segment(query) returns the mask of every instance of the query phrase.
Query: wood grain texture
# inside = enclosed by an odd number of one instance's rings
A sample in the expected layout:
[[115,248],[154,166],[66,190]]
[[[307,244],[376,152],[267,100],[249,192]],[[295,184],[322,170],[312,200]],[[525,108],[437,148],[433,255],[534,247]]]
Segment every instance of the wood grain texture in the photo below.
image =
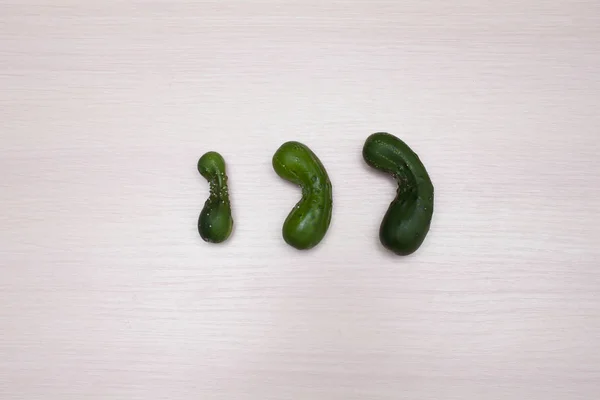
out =
[[[598,203],[600,196],[600,112],[600,3],[593,0],[326,1],[308,0],[157,1],[107,0],[98,3],[61,0],[2,1],[0,7],[0,399],[396,400],[400,399],[589,400],[600,397],[600,235]],[[365,166],[359,152],[368,133],[384,130],[400,136],[418,152],[436,187],[436,209],[431,232],[419,253],[407,258],[392,257],[378,244],[377,227],[394,193],[394,183]],[[279,229],[300,193],[277,177],[270,165],[272,153],[286,140],[299,140],[309,145],[326,165],[334,186],[334,214],[328,235],[315,251],[301,253],[284,244]],[[200,240],[195,223],[209,188],[194,167],[201,154],[209,150],[219,150],[228,161],[235,230],[227,245],[208,245]]]

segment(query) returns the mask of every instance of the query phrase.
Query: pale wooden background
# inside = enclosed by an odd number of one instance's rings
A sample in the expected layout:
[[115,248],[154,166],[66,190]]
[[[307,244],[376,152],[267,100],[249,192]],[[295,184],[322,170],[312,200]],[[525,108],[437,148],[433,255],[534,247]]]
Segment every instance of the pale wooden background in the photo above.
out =
[[[600,2],[593,0],[275,1],[0,0],[0,399],[398,400],[437,399],[593,400],[600,397],[600,110]],[[407,258],[392,257],[378,245],[377,226],[394,193],[394,183],[364,166],[360,153],[365,136],[381,129],[401,136],[417,151],[429,169],[436,188],[436,212],[430,236],[417,254]],[[275,175],[269,160],[283,140],[302,140],[321,157],[334,183],[334,219],[325,241],[312,252],[300,253],[283,244],[280,225],[300,193]],[[199,240],[196,223],[208,186],[195,169],[198,157],[207,150],[219,150],[228,161],[236,231],[226,246],[211,246]]]

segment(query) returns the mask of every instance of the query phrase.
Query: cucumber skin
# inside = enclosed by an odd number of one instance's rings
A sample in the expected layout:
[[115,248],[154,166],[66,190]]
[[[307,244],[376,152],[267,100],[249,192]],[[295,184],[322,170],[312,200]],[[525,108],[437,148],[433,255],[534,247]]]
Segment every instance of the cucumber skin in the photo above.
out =
[[396,254],[404,256],[409,255],[417,251],[424,241],[430,229],[434,208],[434,188],[427,170],[416,153],[403,141],[397,137],[385,132],[379,132],[369,135],[364,144],[362,154],[365,161],[368,165],[382,172],[392,175],[398,181],[398,187],[396,195],[385,214],[381,223],[379,231],[379,239],[384,247]]

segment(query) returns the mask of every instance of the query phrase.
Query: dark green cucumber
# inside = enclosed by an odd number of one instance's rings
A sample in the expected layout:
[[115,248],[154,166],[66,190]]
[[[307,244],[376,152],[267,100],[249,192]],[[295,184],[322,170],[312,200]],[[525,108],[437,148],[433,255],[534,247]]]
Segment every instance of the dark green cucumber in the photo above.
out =
[[332,185],[324,166],[315,154],[304,144],[294,141],[290,141],[281,145],[274,155],[272,161],[273,168],[280,177],[302,187],[302,196],[300,200],[288,215],[283,225],[282,234],[286,243],[299,250],[306,250],[315,247],[324,237],[330,225],[332,214]]
[[198,170],[203,177],[209,182],[210,190],[209,196],[205,203],[198,220],[198,230],[201,237],[204,241],[212,243],[221,243],[228,239],[232,231],[233,223],[227,183],[228,179],[226,172],[225,162],[223,158],[219,153],[211,151],[204,154],[198,161]]
[[379,231],[379,238],[384,247],[399,255],[408,255],[414,253],[422,244],[429,231],[434,208],[434,187],[426,169],[416,153],[404,142],[395,136],[384,132],[380,132],[370,135],[365,141],[362,154],[367,164],[378,170],[392,175],[397,181],[398,185],[396,197],[391,203],[381,223]]

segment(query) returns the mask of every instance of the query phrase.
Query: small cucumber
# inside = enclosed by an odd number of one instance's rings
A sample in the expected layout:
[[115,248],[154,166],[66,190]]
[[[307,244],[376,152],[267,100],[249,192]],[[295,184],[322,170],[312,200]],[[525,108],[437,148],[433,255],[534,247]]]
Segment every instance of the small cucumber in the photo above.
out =
[[233,223],[227,183],[228,179],[226,172],[225,162],[222,156],[216,152],[212,151],[204,154],[198,161],[198,170],[203,177],[209,182],[210,188],[210,193],[199,216],[198,225],[198,230],[201,237],[204,241],[212,243],[221,243],[228,239],[232,231]]
[[306,250],[315,247],[324,237],[330,225],[332,214],[332,185],[324,166],[315,154],[304,144],[294,141],[290,141],[281,145],[272,158],[272,164],[275,171],[280,177],[302,187],[302,196],[300,200],[288,215],[283,225],[282,234],[286,243],[299,250]]
[[392,175],[397,181],[398,185],[396,197],[391,203],[381,223],[379,231],[379,238],[384,247],[398,255],[408,255],[413,253],[420,247],[429,231],[434,208],[434,187],[424,166],[415,152],[404,142],[395,136],[384,132],[379,132],[371,135],[365,141],[362,153],[364,159],[369,166],[381,171]]

